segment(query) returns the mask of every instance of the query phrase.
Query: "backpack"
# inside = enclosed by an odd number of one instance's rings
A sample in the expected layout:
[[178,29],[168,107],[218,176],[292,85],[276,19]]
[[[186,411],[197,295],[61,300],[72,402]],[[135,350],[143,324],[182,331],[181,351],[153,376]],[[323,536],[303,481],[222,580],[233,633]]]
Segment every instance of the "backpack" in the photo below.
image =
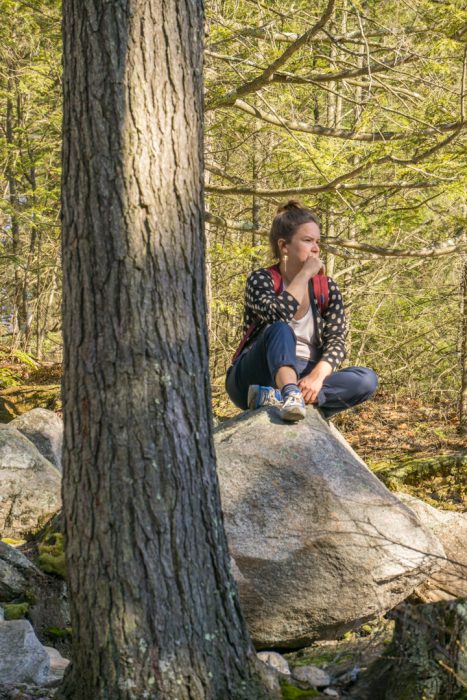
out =
[[[323,316],[329,305],[329,288],[327,276],[323,273],[319,273],[312,278],[314,295],[320,312]],[[277,264],[266,269],[272,278],[274,286],[274,292],[276,296],[283,291],[283,282],[279,267]],[[258,326],[258,322],[253,322],[249,327],[245,333],[232,359],[232,365],[241,353],[250,337]]]

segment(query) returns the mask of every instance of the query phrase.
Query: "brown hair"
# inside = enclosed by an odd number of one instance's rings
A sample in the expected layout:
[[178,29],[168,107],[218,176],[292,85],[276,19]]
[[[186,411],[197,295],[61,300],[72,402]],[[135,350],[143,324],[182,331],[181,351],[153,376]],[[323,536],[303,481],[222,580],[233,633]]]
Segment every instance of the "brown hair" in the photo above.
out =
[[289,244],[298,227],[304,223],[313,222],[320,226],[320,221],[315,213],[300,202],[295,200],[290,200],[278,207],[277,211],[272,223],[269,238],[270,243],[273,254],[276,258],[280,258],[280,253],[278,243],[279,239],[283,239]]

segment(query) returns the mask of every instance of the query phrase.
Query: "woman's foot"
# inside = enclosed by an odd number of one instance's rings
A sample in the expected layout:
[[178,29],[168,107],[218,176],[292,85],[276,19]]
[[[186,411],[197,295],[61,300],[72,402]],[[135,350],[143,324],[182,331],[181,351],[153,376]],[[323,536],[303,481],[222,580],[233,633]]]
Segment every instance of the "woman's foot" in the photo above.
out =
[[298,386],[294,387],[287,385],[287,390],[284,394],[284,400],[280,412],[280,416],[284,421],[295,422],[304,419],[306,416],[306,409],[304,399]]
[[270,386],[250,385],[248,391],[247,401],[249,410],[257,409],[263,406],[275,406],[279,407],[282,406],[282,396],[280,391]]

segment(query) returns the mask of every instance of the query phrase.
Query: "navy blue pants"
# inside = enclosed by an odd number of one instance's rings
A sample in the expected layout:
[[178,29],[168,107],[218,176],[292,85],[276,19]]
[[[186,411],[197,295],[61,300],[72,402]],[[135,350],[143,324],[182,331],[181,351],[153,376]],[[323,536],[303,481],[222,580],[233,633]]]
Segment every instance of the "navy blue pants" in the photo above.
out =
[[[308,375],[317,362],[296,358],[296,341],[294,331],[284,322],[276,322],[266,327],[250,348],[242,354],[228,372],[226,380],[226,389],[230,398],[238,408],[247,409],[247,397],[249,385],[256,384],[267,386],[275,386],[275,376],[280,367],[289,366],[294,368],[299,378]],[[319,406],[326,418],[369,399],[376,390],[378,383],[377,376],[373,370],[359,366],[344,368],[328,376],[324,381],[315,405]]]

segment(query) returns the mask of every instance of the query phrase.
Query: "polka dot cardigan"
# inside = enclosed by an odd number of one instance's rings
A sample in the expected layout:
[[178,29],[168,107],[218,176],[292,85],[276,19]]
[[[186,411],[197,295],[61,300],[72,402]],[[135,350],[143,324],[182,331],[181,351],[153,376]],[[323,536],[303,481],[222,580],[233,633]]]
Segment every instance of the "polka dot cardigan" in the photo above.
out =
[[[257,335],[266,325],[279,321],[290,322],[297,311],[299,304],[297,300],[285,290],[279,294],[275,295],[273,279],[266,269],[260,269],[253,272],[248,276],[246,286],[243,330],[244,334],[253,323],[257,323],[256,328],[247,341],[244,351],[251,343]],[[317,336],[317,341],[322,353],[321,359],[326,361],[335,369],[339,366],[345,357],[345,342],[346,326],[343,302],[341,294],[335,282],[328,276],[329,292],[329,306],[321,317],[313,292],[313,286],[310,280],[309,288]]]

